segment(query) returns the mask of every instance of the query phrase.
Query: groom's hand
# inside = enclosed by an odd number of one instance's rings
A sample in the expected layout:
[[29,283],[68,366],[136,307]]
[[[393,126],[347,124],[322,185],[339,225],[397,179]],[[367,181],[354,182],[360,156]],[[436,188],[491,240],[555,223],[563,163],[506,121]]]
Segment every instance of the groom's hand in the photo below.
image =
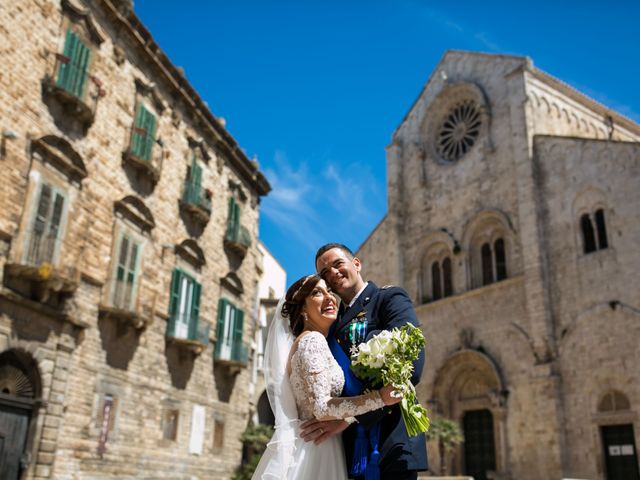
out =
[[319,444],[331,437],[345,430],[350,425],[345,421],[340,419],[338,420],[326,420],[322,421],[314,419],[305,421],[301,425],[301,430],[300,435],[305,442],[313,441],[315,444]]

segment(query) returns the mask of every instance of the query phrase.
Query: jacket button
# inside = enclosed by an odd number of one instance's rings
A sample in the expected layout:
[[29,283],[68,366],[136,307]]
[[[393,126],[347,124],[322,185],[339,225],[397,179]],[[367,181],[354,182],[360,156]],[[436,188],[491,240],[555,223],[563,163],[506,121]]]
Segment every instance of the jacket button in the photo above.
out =
[[339,338],[337,341],[340,345],[341,342]]

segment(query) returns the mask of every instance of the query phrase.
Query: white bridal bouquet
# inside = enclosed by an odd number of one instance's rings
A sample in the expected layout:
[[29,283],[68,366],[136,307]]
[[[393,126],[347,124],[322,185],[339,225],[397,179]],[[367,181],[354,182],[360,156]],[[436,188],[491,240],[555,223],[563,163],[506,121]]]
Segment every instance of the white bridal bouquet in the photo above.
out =
[[427,431],[430,423],[425,408],[420,405],[416,398],[415,389],[411,381],[413,370],[413,361],[417,359],[421,350],[425,344],[425,340],[420,329],[410,324],[389,331],[385,330],[373,337],[368,341],[352,347],[351,354],[351,363],[354,373],[363,380],[371,381],[374,386],[393,385],[398,395],[403,396],[400,404],[402,415],[408,434],[414,436]]

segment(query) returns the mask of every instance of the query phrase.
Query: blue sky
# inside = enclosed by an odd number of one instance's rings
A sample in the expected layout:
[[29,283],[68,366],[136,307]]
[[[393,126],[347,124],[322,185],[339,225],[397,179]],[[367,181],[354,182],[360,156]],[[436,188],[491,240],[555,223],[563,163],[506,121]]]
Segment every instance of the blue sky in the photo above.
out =
[[447,48],[530,56],[535,65],[609,107],[640,123],[640,1],[471,2],[381,1],[276,1],[134,0],[135,11],[173,62],[182,69],[216,116],[225,117],[227,128],[250,158],[255,155],[274,189],[261,203],[260,237],[287,271],[289,283],[312,270],[315,251],[324,242],[339,241],[356,249],[386,213],[385,146]]

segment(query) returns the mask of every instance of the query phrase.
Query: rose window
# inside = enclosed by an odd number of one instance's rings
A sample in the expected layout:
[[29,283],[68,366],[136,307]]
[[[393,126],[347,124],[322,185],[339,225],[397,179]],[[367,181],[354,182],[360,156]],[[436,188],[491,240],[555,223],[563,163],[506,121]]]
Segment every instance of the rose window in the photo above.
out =
[[439,155],[445,160],[453,162],[457,160],[467,153],[473,146],[479,135],[481,124],[481,114],[475,102],[471,101],[465,101],[458,104],[452,109],[440,128],[437,135],[436,148]]

